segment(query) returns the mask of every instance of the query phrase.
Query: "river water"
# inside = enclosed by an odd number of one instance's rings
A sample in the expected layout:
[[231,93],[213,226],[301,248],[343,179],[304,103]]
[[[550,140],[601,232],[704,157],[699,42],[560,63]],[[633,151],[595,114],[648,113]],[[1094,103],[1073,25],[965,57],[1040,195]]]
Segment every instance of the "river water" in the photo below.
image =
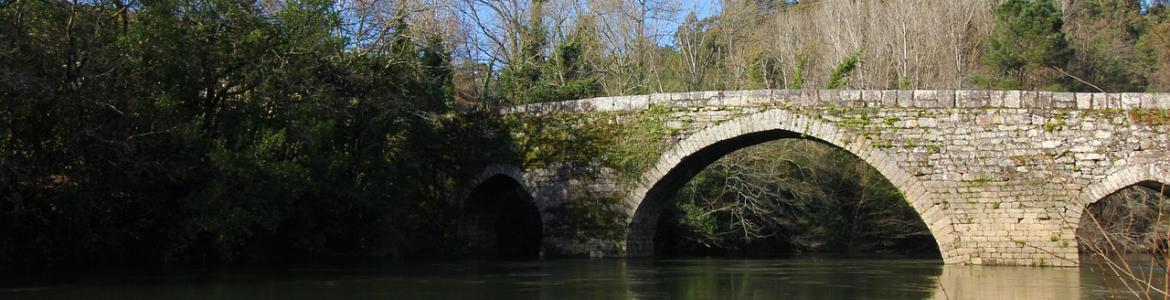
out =
[[1055,268],[944,266],[939,260],[846,258],[822,256],[798,256],[784,259],[571,259],[515,262],[475,261],[413,263],[374,263],[285,267],[244,267],[158,271],[106,271],[70,274],[52,284],[9,283],[0,287],[0,299],[557,299],[913,299],[1100,299],[1110,294],[1101,273],[1090,268]]

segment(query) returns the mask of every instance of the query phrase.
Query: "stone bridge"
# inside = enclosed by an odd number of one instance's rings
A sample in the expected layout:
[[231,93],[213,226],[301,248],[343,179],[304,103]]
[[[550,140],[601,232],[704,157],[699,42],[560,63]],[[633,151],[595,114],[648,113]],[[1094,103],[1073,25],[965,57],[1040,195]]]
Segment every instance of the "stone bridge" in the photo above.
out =
[[[500,113],[517,124],[512,134],[523,159],[490,166],[468,184],[468,202],[506,195],[522,195],[540,215],[527,221],[541,226],[538,243],[527,247],[547,255],[650,256],[657,219],[673,193],[709,164],[728,153],[760,143],[782,139],[808,139],[846,150],[874,167],[898,189],[931,230],[946,264],[1072,266],[1079,264],[1075,233],[1085,206],[1132,185],[1156,185],[1170,179],[1169,94],[1058,93],[1026,91],[759,90],[755,91],[699,92],[598,98],[504,108]],[[512,235],[492,228],[513,218],[496,211],[468,213],[460,232],[472,235]]]

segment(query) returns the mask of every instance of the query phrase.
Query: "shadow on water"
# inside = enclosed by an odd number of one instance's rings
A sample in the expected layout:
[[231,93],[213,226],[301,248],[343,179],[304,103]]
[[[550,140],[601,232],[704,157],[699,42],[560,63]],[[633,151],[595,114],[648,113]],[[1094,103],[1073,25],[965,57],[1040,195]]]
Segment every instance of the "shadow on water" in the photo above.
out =
[[70,284],[0,288],[0,299],[421,299],[738,299],[747,298],[812,299],[1026,299],[1098,299],[1108,294],[1100,273],[1086,268],[1055,268],[944,266],[937,260],[882,258],[843,258],[835,256],[797,256],[783,259],[636,259],[436,262],[426,263],[357,263],[268,268],[236,268],[157,272],[94,272],[80,275]]

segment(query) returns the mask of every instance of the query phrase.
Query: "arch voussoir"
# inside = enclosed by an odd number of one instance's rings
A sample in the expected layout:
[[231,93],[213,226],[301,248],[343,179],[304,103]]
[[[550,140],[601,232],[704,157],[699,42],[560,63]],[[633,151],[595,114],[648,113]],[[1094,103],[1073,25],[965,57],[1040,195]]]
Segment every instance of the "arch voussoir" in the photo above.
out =
[[1079,200],[1075,205],[1083,207],[1098,201],[1122,189],[1145,182],[1149,182],[1170,183],[1170,162],[1161,162],[1156,163],[1131,166],[1112,173],[1112,174],[1082,190]]

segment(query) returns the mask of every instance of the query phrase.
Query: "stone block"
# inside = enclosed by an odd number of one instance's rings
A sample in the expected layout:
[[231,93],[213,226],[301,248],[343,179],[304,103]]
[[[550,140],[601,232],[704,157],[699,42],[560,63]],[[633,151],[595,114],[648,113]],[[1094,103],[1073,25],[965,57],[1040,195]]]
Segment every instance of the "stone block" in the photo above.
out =
[[1133,109],[1141,109],[1142,99],[1142,93],[1121,93],[1120,109],[1130,110]]
[[1159,109],[1158,104],[1156,103],[1154,95],[1149,93],[1142,93],[1138,96],[1140,103],[1142,109]]
[[911,90],[898,90],[897,93],[897,107],[914,107],[914,97],[915,91]]
[[955,107],[962,108],[974,108],[989,107],[991,103],[991,92],[987,91],[965,90],[955,91]]
[[1042,108],[1052,108],[1053,94],[1052,92],[1034,91],[1027,91],[1022,93],[1021,106],[1023,108],[1041,109]]
[[821,90],[817,90],[818,100],[819,106],[829,106],[827,105],[842,106],[843,104],[841,94],[839,90],[819,89]]
[[860,92],[862,92],[861,99],[862,107],[866,107],[875,108],[882,106],[882,95],[880,90],[864,90]]
[[1150,108],[1155,109],[1170,109],[1170,93],[1156,93],[1151,96],[1153,104]]
[[954,90],[936,90],[936,96],[939,107],[946,108],[952,108],[956,107],[956,94]]
[[821,105],[822,103],[818,94],[818,90],[810,89],[806,89],[804,90],[800,90],[801,97],[800,98],[800,106],[808,107]]
[[1092,103],[1093,97],[1093,93],[1075,93],[1076,108],[1081,109],[1093,109]]
[[649,101],[651,105],[669,105],[672,100],[672,93],[654,93],[649,96]]
[[1121,109],[1121,94],[1117,93],[1093,93],[1093,103],[1094,109]]
[[784,93],[786,99],[784,103],[794,106],[800,106],[803,100],[804,95],[803,94],[804,90],[783,90],[783,95]]
[[894,90],[882,90],[881,93],[881,102],[883,107],[898,107],[898,91]]
[[994,107],[998,108],[1000,107],[1004,107],[1004,99],[1006,96],[1006,91],[989,91],[989,98],[988,107]]
[[841,90],[835,91],[839,97],[839,104],[844,107],[865,107],[863,100],[862,101],[863,94],[861,90]]
[[1069,109],[1077,107],[1076,97],[1076,93],[1061,92],[1053,93],[1052,104],[1051,108],[1062,109]]
[[940,107],[939,102],[938,91],[934,90],[915,90],[913,97],[913,106],[920,108],[935,108]]
[[1022,104],[1023,92],[1019,91],[1002,91],[1003,99],[1002,97],[1003,106],[1007,108],[1021,108]]

